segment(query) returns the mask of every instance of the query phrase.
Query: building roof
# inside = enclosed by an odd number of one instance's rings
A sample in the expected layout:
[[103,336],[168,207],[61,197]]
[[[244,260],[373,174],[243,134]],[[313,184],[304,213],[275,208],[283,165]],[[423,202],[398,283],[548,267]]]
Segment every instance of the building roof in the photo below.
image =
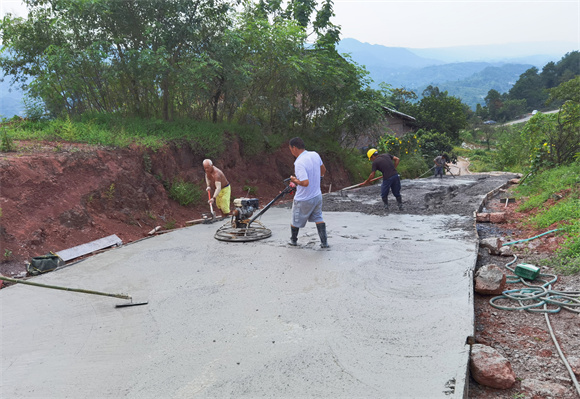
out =
[[397,111],[391,108],[390,108],[383,106],[384,111],[392,115],[411,121],[415,121],[417,120],[413,117]]

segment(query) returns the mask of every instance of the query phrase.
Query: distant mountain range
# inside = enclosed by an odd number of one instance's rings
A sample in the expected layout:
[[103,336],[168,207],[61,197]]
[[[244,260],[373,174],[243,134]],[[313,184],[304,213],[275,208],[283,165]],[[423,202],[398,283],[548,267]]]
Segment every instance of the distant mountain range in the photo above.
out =
[[436,86],[453,96],[457,97],[474,109],[478,103],[482,104],[489,90],[494,89],[501,93],[507,92],[524,72],[534,66],[540,70],[550,61],[558,62],[566,53],[576,50],[578,46],[573,43],[531,43],[504,45],[473,46],[427,49],[415,49],[388,47],[366,43],[349,38],[341,40],[337,48],[340,53],[349,55],[354,62],[365,67],[374,82],[373,87],[378,88],[379,83],[384,82],[395,88],[404,88],[415,91],[419,96],[428,85]]
[[[427,49],[414,49],[382,46],[363,43],[354,39],[347,38],[341,40],[337,48],[340,53],[349,54],[352,60],[367,69],[373,81],[373,87],[378,88],[379,83],[384,82],[395,88],[404,88],[415,91],[419,96],[428,85],[436,86],[459,98],[474,109],[478,103],[482,104],[489,90],[494,89],[501,93],[507,92],[518,79],[521,74],[533,66],[541,70],[546,63],[559,61],[566,53],[578,50],[578,44],[561,42],[456,47]],[[9,85],[9,79],[3,79],[0,71],[0,117],[9,118],[15,115],[24,116],[23,92]]]
[[0,118],[10,118],[15,115],[20,115],[21,117],[24,113],[23,94],[21,90],[13,87],[10,84],[10,79],[4,77],[3,73],[0,70]]

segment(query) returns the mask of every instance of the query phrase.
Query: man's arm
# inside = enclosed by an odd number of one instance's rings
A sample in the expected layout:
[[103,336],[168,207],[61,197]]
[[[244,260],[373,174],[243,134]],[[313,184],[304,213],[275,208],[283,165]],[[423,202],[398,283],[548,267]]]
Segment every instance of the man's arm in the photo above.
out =
[[309,181],[308,179],[302,180],[298,180],[293,174],[290,178],[291,182],[292,182],[297,185],[304,186],[302,187],[306,187],[309,185]]
[[397,168],[400,161],[400,159],[398,157],[394,156],[393,155],[393,160],[395,169]]
[[325,164],[321,164],[320,169],[320,173],[321,171],[320,176],[323,177],[324,177],[326,173],[326,169],[324,165]]
[[210,179],[209,179],[207,174],[205,174],[206,185],[207,185],[206,191],[210,191],[211,189],[211,184]]
[[376,171],[372,171],[369,176],[362,184],[363,185],[365,185],[369,183],[375,176]]
[[219,194],[221,190],[222,186],[221,188],[222,185],[220,181],[215,181],[216,190],[215,191],[213,197],[208,201],[211,203],[213,203]]

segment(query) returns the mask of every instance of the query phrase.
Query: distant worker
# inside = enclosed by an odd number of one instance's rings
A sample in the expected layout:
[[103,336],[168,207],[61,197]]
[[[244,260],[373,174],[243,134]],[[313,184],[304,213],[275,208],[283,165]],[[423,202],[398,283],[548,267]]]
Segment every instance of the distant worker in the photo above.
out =
[[321,242],[321,248],[329,248],[327,238],[326,225],[322,216],[322,195],[320,187],[321,179],[326,174],[326,169],[318,153],[314,151],[307,151],[303,139],[296,137],[290,140],[289,145],[290,152],[296,159],[294,163],[295,169],[295,174],[290,177],[291,182],[296,184],[297,188],[292,207],[291,238],[289,244],[296,247],[299,229],[304,227],[307,221],[315,222]]
[[383,201],[385,210],[389,211],[388,198],[389,190],[395,196],[399,210],[403,210],[402,198],[400,193],[401,187],[400,177],[396,169],[400,160],[399,158],[388,153],[379,155],[378,151],[375,149],[368,149],[367,156],[372,163],[372,171],[368,178],[363,183],[363,185],[367,185],[375,176],[377,170],[381,172],[383,176],[383,179],[381,187],[381,197]]
[[207,202],[211,204],[215,203],[222,213],[223,218],[224,217],[230,214],[230,209],[231,187],[227,179],[222,171],[213,165],[213,162],[209,159],[205,159],[203,162],[203,166],[205,173],[205,177],[207,186],[206,190],[211,193],[213,189],[213,194]]
[[446,164],[447,160],[445,154],[441,154],[434,158],[435,170],[434,177],[440,176],[442,178],[444,173],[443,172],[443,171],[446,166]]

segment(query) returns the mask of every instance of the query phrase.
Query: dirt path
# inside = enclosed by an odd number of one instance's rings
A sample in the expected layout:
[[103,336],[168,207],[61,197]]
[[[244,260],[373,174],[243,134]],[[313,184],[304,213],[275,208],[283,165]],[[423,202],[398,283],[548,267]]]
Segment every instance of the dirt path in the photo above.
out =
[[469,160],[465,158],[461,157],[458,157],[457,162],[456,164],[449,164],[449,168],[451,173],[457,176],[459,176],[470,175],[471,173],[468,168],[470,164]]

